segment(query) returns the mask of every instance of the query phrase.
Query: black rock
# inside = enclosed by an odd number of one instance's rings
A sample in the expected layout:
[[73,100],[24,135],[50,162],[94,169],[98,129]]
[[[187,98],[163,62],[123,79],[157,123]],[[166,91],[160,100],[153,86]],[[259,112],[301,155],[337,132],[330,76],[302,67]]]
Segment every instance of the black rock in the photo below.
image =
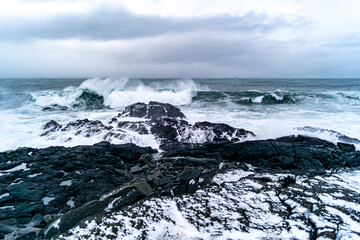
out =
[[242,129],[240,129],[234,128],[226,124],[220,123],[200,122],[198,122],[194,124],[194,128],[202,130],[210,130],[214,135],[212,141],[222,141],[226,140],[233,141],[237,141],[240,139],[247,137],[255,137],[255,135],[253,132]]
[[42,110],[43,111],[65,111],[69,110],[69,108],[65,106],[61,106],[57,104],[52,104],[52,105],[44,107]]
[[186,166],[181,174],[180,173],[179,180],[181,181],[185,181],[196,180],[201,174],[201,169],[190,167],[188,167]]
[[211,158],[227,160],[235,162],[243,162],[252,164],[259,167],[275,169],[312,171],[351,166],[360,166],[360,157],[357,152],[348,152],[327,141],[315,138],[300,136],[291,136],[270,140],[249,141],[240,143],[218,143],[194,144],[185,144],[164,146],[164,150],[163,157],[177,157],[181,156],[199,158]]
[[60,130],[62,126],[60,124],[53,120],[52,120],[48,122],[43,126],[43,127],[44,130],[48,130],[44,132],[41,136],[45,136],[52,132],[54,132]]
[[340,149],[346,152],[352,152],[356,150],[355,146],[353,144],[349,144],[338,142],[337,145]]
[[[156,151],[150,148],[142,148],[133,144],[113,145],[107,142],[101,142],[92,146],[79,146],[71,148],[59,147],[50,147],[43,149],[22,148],[15,151],[0,153],[0,165],[4,174],[0,174],[0,195],[4,195],[0,198],[0,223],[6,224],[3,236],[8,226],[12,229],[16,229],[17,237],[33,236],[33,232],[27,232],[23,225],[34,224],[36,214],[42,215],[53,214],[62,214],[72,209],[68,202],[72,200],[75,207],[81,206],[91,201],[98,199],[103,195],[132,180],[133,176],[125,170],[142,162],[140,159],[142,155],[155,153]],[[37,221],[36,224],[40,229],[46,227],[46,222]],[[10,219],[17,219],[10,224],[4,223]],[[5,172],[16,167],[20,168],[16,171]]]
[[181,118],[179,119],[185,118],[184,114],[180,111],[180,109],[170,104],[150,101],[149,104],[141,103],[137,103],[130,105],[125,108],[124,112],[119,115],[120,116],[124,116],[135,117],[151,119],[153,120],[165,117],[174,118]]
[[151,188],[144,179],[137,179],[121,186],[116,189],[110,193],[102,196],[99,200],[92,201],[84,205],[65,214],[59,219],[56,227],[50,225],[46,232],[46,237],[50,238],[60,233],[66,232],[79,223],[87,218],[104,212],[115,211],[119,210],[122,207],[133,203],[143,198],[152,194],[152,190]]

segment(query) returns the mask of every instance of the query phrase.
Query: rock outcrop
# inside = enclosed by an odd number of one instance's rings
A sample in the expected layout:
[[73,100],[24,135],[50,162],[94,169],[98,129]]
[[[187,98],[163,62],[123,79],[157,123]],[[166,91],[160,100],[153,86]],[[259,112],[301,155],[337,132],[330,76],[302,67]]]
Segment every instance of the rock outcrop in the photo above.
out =
[[[198,194],[200,199],[209,199],[215,194],[222,195],[222,175],[234,170],[242,176],[230,176],[231,179],[243,180],[252,174],[252,188],[241,183],[238,187],[242,189],[250,189],[256,196],[259,185],[269,193],[259,198],[270,198],[271,194],[277,198],[271,208],[275,212],[285,216],[278,228],[289,229],[284,225],[294,211],[283,195],[289,198],[293,195],[304,197],[302,190],[306,191],[308,187],[298,186],[296,179],[323,175],[329,170],[360,167],[360,154],[353,145],[346,143],[335,144],[321,139],[302,136],[289,136],[276,139],[244,141],[255,136],[252,132],[220,123],[200,122],[193,124],[188,123],[179,109],[169,104],[150,102],[149,104],[137,103],[129,106],[109,123],[85,119],[62,125],[54,121],[48,122],[44,127],[43,137],[54,137],[54,134],[70,133],[91,137],[103,134],[105,139],[114,138],[125,138],[129,130],[141,135],[153,135],[161,145],[161,153],[149,147],[140,147],[133,144],[116,145],[103,141],[91,146],[61,147],[50,147],[42,149],[22,148],[12,151],[0,153],[0,239],[38,239],[64,236],[76,226],[84,226],[95,219],[100,222],[113,213],[151,199],[172,198],[180,198],[187,194]],[[252,224],[244,209],[237,209],[235,215],[240,215],[241,224],[240,229],[248,232]],[[314,223],[304,212],[293,217],[306,222],[304,229],[313,227]],[[223,188],[240,198],[241,194],[226,184]],[[123,117],[138,117],[140,121],[124,121]],[[208,218],[211,209],[198,214]],[[316,236],[318,229],[308,230],[311,236]],[[139,219],[136,228],[141,229],[145,227]],[[200,189],[210,189],[209,194],[199,193]],[[210,220],[222,224],[219,218],[210,217]],[[281,176],[274,181],[268,174]],[[226,196],[221,196],[225,201],[232,201]],[[301,201],[305,208],[314,209]],[[295,185],[299,191],[290,188]],[[353,218],[358,214],[350,213]],[[328,206],[324,204],[321,210]],[[232,226],[225,224],[228,229]],[[253,211],[259,211],[254,207]]]
[[[340,143],[336,145],[323,140],[301,136],[297,137],[291,136],[273,140],[251,141],[238,143],[224,142],[216,142],[201,144],[184,144],[178,143],[166,146],[161,154],[150,148],[142,148],[133,144],[115,145],[103,142],[90,146],[80,146],[71,148],[59,147],[51,147],[43,149],[22,148],[15,151],[0,154],[0,236],[6,236],[10,239],[28,236],[43,236],[50,237],[61,233],[65,233],[73,227],[88,219],[121,209],[143,199],[159,196],[179,196],[190,193],[209,185],[213,176],[228,169],[248,169],[247,163],[257,167],[260,171],[281,173],[285,172],[297,175],[312,175],[322,173],[326,170],[360,166],[360,153],[356,152],[352,145]],[[285,187],[293,183],[285,179],[281,184]]]
[[[136,103],[126,107],[124,111],[107,123],[87,119],[74,121],[62,126],[53,120],[47,123],[44,127],[45,131],[42,136],[52,137],[60,132],[70,132],[75,135],[81,135],[84,137],[91,137],[95,135],[102,135],[103,140],[110,141],[113,139],[123,139],[127,137],[127,131],[135,132],[141,135],[153,135],[156,140],[160,145],[164,145],[174,143],[198,143],[218,141],[227,141],[236,142],[255,137],[255,133],[243,129],[235,128],[223,123],[198,122],[193,125],[184,120],[185,116],[178,108],[169,104],[156,102],[150,102],[149,104],[141,103]],[[123,121],[124,117],[134,117],[139,118],[139,121]]]

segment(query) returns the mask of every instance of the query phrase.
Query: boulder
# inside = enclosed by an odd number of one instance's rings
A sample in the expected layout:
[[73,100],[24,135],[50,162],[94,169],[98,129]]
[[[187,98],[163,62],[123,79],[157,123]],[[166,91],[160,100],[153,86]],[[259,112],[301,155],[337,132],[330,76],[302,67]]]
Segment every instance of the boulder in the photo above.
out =
[[120,117],[125,116],[134,117],[145,118],[154,120],[165,117],[174,118],[181,118],[179,119],[185,118],[185,116],[180,110],[180,109],[170,104],[166,103],[162,103],[158,102],[150,101],[149,104],[141,103],[137,103],[127,106],[123,112],[119,115]]
[[69,108],[65,106],[63,106],[56,104],[52,104],[52,105],[44,107],[43,107],[42,111],[67,111]]

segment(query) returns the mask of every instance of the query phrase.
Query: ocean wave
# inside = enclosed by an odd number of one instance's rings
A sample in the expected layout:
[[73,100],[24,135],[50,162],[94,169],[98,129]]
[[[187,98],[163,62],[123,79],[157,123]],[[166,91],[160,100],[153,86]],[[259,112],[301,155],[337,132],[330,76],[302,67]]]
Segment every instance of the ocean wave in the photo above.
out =
[[84,81],[77,87],[69,86],[61,90],[44,91],[31,93],[31,98],[36,106],[47,107],[52,105],[59,106],[63,106],[71,110],[90,110],[108,108],[118,109],[137,102],[149,103],[151,101],[155,101],[173,104],[178,106],[187,105],[198,102],[209,103],[233,103],[237,105],[249,106],[253,105],[302,104],[336,104],[340,106],[345,104],[360,105],[360,93],[348,91],[330,92],[311,92],[287,91],[279,89],[274,91],[245,90],[227,91],[212,89],[209,86],[197,84],[196,80],[188,79],[181,79],[177,80],[171,79],[147,79],[143,80],[123,78],[92,78]]
[[33,101],[33,99],[31,95],[26,93],[0,93],[0,110],[4,110],[17,108],[22,106],[25,102],[29,102]]
[[266,105],[277,104],[292,104],[309,103],[314,104],[318,103],[331,102],[337,104],[360,104],[360,94],[355,92],[302,92],[280,91],[282,90],[274,91],[267,91],[269,92],[262,91],[252,90],[250,91],[198,91],[196,96],[193,97],[193,101],[198,102],[207,102],[211,103],[222,102],[232,102],[241,105],[245,105],[262,104]]
[[146,84],[140,80],[123,78],[119,79],[115,78],[109,78],[105,79],[97,78],[86,80],[77,87],[68,87],[61,91],[51,91],[36,93],[32,94],[36,104],[43,107],[52,105],[65,106],[74,109],[100,109],[105,107],[116,108],[122,108],[136,102],[142,102],[147,103],[151,101],[156,101],[168,103],[175,105],[186,105],[191,103],[193,96],[195,96],[200,86],[190,79],[176,80],[160,80],[152,82]]

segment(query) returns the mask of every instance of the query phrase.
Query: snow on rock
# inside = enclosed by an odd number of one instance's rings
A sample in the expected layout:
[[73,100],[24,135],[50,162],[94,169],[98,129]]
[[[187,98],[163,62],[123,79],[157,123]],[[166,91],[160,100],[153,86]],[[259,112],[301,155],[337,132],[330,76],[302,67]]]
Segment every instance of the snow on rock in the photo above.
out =
[[[287,186],[283,184],[294,176],[283,174],[274,174],[254,172],[239,170],[231,170],[225,173],[216,175],[208,188],[199,190],[192,194],[175,197],[156,197],[124,208],[120,211],[87,222],[72,229],[69,236],[62,236],[62,239],[76,239],[80,238],[101,239],[115,238],[120,239],[310,239],[359,239],[360,233],[360,196],[356,189],[350,182],[356,183],[360,176],[347,172],[315,177],[297,176],[295,181]],[[348,187],[342,185],[341,179],[349,183]]]

